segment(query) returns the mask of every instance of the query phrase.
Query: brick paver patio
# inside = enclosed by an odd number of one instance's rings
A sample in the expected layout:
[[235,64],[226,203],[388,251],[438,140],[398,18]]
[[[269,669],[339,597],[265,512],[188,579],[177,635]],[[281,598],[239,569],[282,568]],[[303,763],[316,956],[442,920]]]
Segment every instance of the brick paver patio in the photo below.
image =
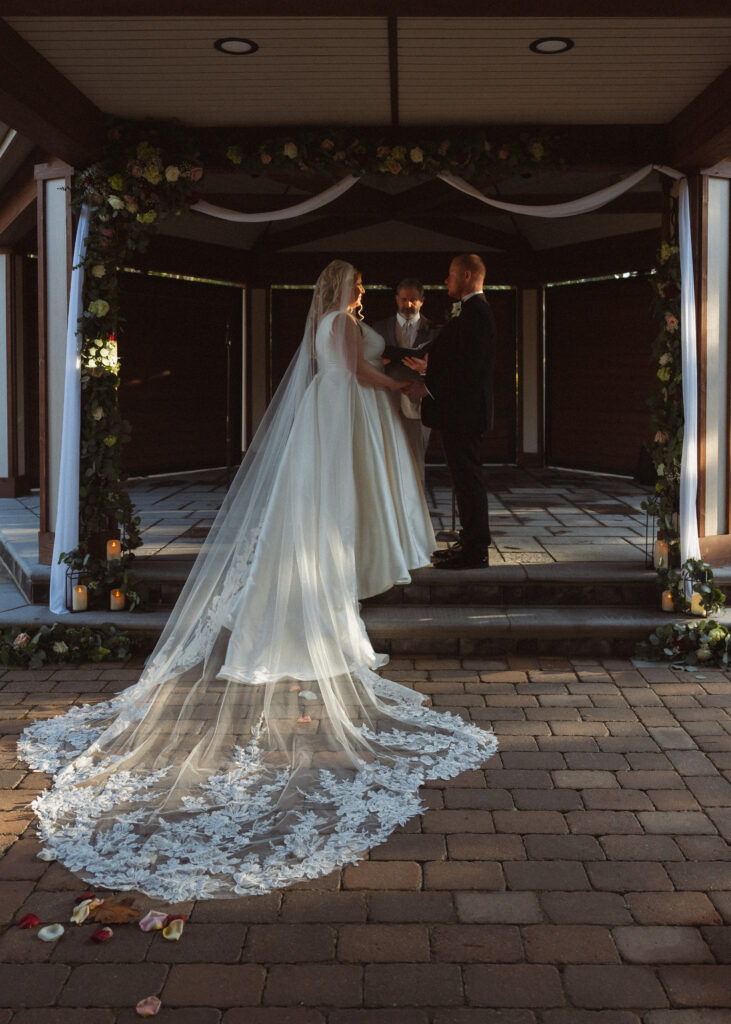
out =
[[[89,941],[93,925],[69,926],[60,941],[49,945],[13,924],[28,911],[44,922],[67,922],[75,897],[89,888],[59,865],[39,861],[28,802],[45,781],[16,761],[15,740],[27,720],[112,693],[137,678],[139,667],[0,672],[0,930],[0,1024],[130,1024],[138,999],[156,993],[162,998],[161,1024],[630,1024],[729,1024],[731,1000],[731,868],[727,841],[731,835],[731,682],[728,672],[637,668],[630,662],[516,658],[505,660],[402,659],[389,665],[388,675],[429,694],[435,706],[447,708],[497,732],[501,750],[484,768],[424,789],[428,810],[358,864],[323,879],[265,896],[176,906],[190,918],[179,944],[123,924],[103,946]],[[141,896],[137,907],[161,906]]]

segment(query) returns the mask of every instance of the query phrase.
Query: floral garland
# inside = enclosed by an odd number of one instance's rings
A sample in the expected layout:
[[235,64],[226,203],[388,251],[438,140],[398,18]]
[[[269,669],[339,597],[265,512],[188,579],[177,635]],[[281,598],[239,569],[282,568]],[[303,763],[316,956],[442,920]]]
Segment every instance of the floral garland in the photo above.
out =
[[642,504],[642,508],[650,512],[657,520],[657,537],[668,544],[672,561],[678,564],[680,555],[679,523],[680,475],[684,429],[684,414],[682,396],[682,378],[680,308],[681,289],[679,247],[663,244],[658,253],[658,266],[652,280],[655,291],[655,309],[661,328],[653,344],[653,356],[657,359],[658,367],[653,390],[649,399],[651,414],[651,428],[654,434],[649,450],[656,472],[655,494]]
[[[114,586],[124,591],[129,608],[142,604],[142,585],[127,571],[135,549],[140,544],[139,521],[126,488],[127,475],[123,460],[123,449],[130,439],[131,427],[122,417],[118,406],[119,364],[116,339],[120,326],[118,295],[118,272],[135,252],[143,252],[158,221],[187,212],[194,184],[204,173],[184,137],[167,127],[165,132],[150,125],[143,140],[128,126],[115,126],[109,129],[107,148],[102,161],[80,173],[75,180],[71,201],[77,209],[87,204],[90,216],[84,267],[83,314],[79,321],[81,356],[80,544],[75,551],[62,554],[61,559],[82,574],[92,594]],[[105,547],[106,539],[119,534],[122,553],[111,574]]]
[[[72,193],[73,208],[89,207],[90,220],[84,264],[83,314],[80,319],[82,392],[79,547],[60,556],[75,572],[82,573],[92,601],[111,586],[123,590],[129,607],[144,605],[143,587],[128,570],[135,548],[140,545],[139,521],[127,491],[123,452],[132,430],[119,411],[118,394],[120,380],[117,341],[121,325],[118,295],[118,272],[139,252],[143,252],[161,220],[186,214],[197,198],[195,188],[205,171],[192,129],[174,122],[113,122],[108,129],[102,160],[76,175]],[[237,137],[207,148],[205,163],[209,166],[233,166],[253,174],[292,172],[326,175],[337,180],[346,174],[380,173],[395,176],[434,176],[444,170],[478,181],[489,177],[543,171],[560,166],[553,137],[544,130],[494,142],[483,132],[405,141],[333,128],[259,140]],[[105,541],[119,533],[122,556],[112,569],[106,561]]]
[[129,660],[138,641],[112,624],[105,624],[94,627],[89,626],[75,627],[55,623],[51,626],[44,625],[34,634],[10,629],[0,633],[0,665],[39,668],[45,664],[97,662],[109,659],[118,660]]
[[387,138],[363,133],[355,136],[349,130],[319,130],[265,139],[251,144],[233,140],[226,149],[226,157],[233,165],[253,174],[261,174],[262,170],[317,173],[339,178],[346,174],[362,175],[368,173],[396,176],[435,176],[442,172],[450,172],[475,181],[512,173],[534,172],[559,165],[555,153],[555,140],[548,131],[524,132],[517,136],[497,141],[482,131],[460,133],[452,137]]

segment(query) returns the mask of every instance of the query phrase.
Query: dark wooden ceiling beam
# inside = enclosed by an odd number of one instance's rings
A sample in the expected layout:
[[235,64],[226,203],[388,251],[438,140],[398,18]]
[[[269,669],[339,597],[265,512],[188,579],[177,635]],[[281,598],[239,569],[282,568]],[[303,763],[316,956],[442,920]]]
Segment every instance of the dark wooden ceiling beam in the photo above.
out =
[[731,65],[676,116],[669,126],[670,161],[686,170],[701,169],[731,156]]
[[[306,9],[307,16],[348,17],[449,17],[457,13],[460,17],[581,18],[587,17],[587,0],[489,0],[461,0],[458,9],[442,0],[370,0],[366,6],[354,6],[344,13],[342,0],[311,0]],[[4,0],[2,7],[3,16],[150,16],[150,0]],[[728,17],[727,0],[635,0],[593,0],[589,14],[592,18],[641,17]],[[206,0],[204,15],[208,17],[219,16],[280,17],[303,16],[301,0],[213,0]],[[201,0],[157,0],[154,11],[156,17],[201,16]]]
[[473,246],[497,249],[515,254],[525,254],[530,248],[521,236],[489,228],[475,222],[453,217],[444,217],[429,213],[421,217],[413,216],[399,218],[405,223],[418,228],[461,240]]
[[0,247],[12,247],[22,239],[35,224],[36,216],[35,206],[38,188],[36,180],[31,174],[22,184],[18,184],[12,193],[0,207]]
[[103,116],[100,110],[18,34],[0,18],[0,119],[55,156],[73,166],[83,166],[99,155],[103,133]]

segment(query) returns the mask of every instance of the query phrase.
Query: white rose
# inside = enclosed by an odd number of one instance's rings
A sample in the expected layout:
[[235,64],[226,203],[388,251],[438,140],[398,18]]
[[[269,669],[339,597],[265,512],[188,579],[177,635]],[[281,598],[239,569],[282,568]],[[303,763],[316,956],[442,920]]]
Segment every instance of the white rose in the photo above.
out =
[[123,200],[116,196],[111,196],[108,198],[108,202],[111,207],[116,210],[122,209],[124,206]]
[[413,163],[422,163],[424,158],[423,150],[419,147],[415,147],[410,150],[410,158]]
[[92,412],[92,416],[95,421],[99,421],[103,418],[104,414],[103,408],[100,406],[96,406]]
[[177,166],[173,165],[169,165],[165,170],[165,177],[168,182],[173,183],[179,180],[180,174],[180,170]]
[[95,264],[91,269],[91,273],[93,277],[97,278],[101,278],[105,276],[106,272],[105,266],[102,264]]
[[55,653],[62,655],[68,653],[68,645],[62,641],[58,641],[54,643],[52,648]]
[[289,142],[284,145],[283,150],[283,154],[290,159],[295,160],[298,155],[298,148],[296,144],[292,142]]

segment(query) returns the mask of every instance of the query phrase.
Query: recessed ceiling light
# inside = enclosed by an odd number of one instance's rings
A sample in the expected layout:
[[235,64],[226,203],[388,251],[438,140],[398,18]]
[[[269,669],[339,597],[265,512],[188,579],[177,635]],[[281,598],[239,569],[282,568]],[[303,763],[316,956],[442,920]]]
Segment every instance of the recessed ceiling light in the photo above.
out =
[[574,44],[573,40],[568,38],[548,37],[535,40],[530,44],[529,48],[534,52],[542,54],[553,54],[565,52],[573,48]]
[[258,44],[248,39],[235,37],[217,39],[214,44],[215,48],[224,53],[234,55],[245,55],[255,53],[259,48]]

